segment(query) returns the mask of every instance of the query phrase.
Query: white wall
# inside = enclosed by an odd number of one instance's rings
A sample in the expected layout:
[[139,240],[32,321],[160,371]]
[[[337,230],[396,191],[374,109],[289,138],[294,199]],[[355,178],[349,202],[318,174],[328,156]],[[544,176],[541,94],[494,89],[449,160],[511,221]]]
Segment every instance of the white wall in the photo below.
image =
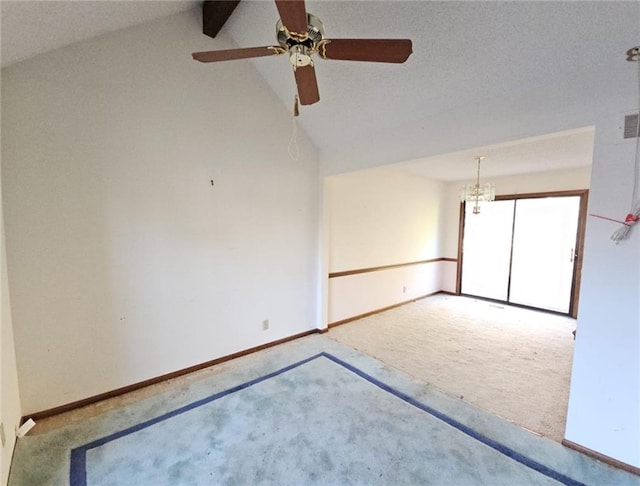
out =
[[[617,224],[589,216],[588,221],[584,257],[580,306],[572,374],[566,434],[567,439],[640,468],[640,315],[637,303],[640,286],[640,228],[634,228],[629,240],[617,245],[610,240],[611,234],[618,228]],[[619,143],[618,115],[616,111],[603,118],[597,126],[592,181],[589,203],[589,213],[620,219],[624,218],[630,208],[633,179],[634,143]]]
[[0,420],[4,429],[6,441],[2,446],[0,457],[0,480],[2,485],[7,484],[11,461],[16,440],[15,431],[22,415],[19,392],[11,310],[9,294],[6,258],[4,223],[2,215],[2,199],[0,196],[0,258],[1,264],[0,307]]
[[[395,170],[375,169],[325,178],[325,191],[328,231],[329,272],[336,272],[407,263],[440,258],[443,222],[442,198],[445,185],[437,181],[418,177]],[[441,261],[333,278],[329,279],[328,298],[328,322],[331,323],[386,307],[440,290],[440,275]]]
[[442,226],[442,205],[440,201],[445,185],[437,181],[418,177],[395,170],[377,169],[346,174],[325,178],[325,192],[328,204],[330,231],[330,272],[335,272],[393,264],[405,263],[440,257],[440,245]]
[[[25,414],[65,404],[317,327],[318,156],[304,135],[300,135],[301,158],[292,161],[287,151],[291,130],[291,116],[247,61],[206,65],[191,60],[192,51],[229,47],[225,37],[214,41],[200,34],[202,22],[194,11],[86,41],[7,68],[2,73],[2,152],[8,263],[19,377]],[[270,330],[262,331],[262,320],[270,319]]]
[[457,289],[457,260],[453,261],[444,261],[440,263],[440,275],[439,290],[444,292],[455,293]]
[[381,309],[441,291],[441,269],[443,262],[433,262],[416,265],[394,268],[339,277],[329,278],[329,323],[334,323]]

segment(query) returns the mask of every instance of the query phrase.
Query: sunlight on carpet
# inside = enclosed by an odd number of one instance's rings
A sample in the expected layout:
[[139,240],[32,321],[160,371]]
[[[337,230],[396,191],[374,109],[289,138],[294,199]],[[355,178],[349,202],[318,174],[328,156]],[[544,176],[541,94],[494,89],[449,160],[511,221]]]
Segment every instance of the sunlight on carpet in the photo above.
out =
[[470,298],[438,295],[331,329],[329,337],[355,348],[440,389],[530,430],[560,442],[564,435],[573,352],[575,321],[567,317],[495,304]]

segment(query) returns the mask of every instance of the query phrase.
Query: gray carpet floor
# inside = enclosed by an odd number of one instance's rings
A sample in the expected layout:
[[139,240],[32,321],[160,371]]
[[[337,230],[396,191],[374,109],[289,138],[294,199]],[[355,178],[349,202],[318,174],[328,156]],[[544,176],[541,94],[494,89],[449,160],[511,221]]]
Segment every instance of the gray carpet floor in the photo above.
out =
[[329,337],[361,351],[438,388],[443,391],[535,432],[560,442],[564,437],[574,343],[572,332],[576,326],[576,321],[566,316],[503,305],[477,299],[440,294],[330,329]]
[[499,485],[596,484],[640,485],[639,478],[586,457],[442,393],[366,355],[323,336],[311,336],[229,362],[224,369],[126,405],[90,415],[84,414],[82,420],[57,421],[57,426],[36,428],[17,443],[9,485],[198,485],[221,484],[367,484]]

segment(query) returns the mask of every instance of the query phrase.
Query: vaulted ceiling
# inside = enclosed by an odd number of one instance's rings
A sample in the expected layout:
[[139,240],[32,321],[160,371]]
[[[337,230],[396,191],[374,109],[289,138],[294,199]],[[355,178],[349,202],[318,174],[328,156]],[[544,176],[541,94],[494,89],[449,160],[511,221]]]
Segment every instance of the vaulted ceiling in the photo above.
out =
[[[508,2],[306,1],[307,10],[323,20],[327,38],[361,37],[413,39],[413,53],[405,65],[317,60],[316,68],[321,100],[317,104],[302,108],[299,123],[320,151],[362,144],[405,128],[419,126],[453,109],[463,110],[504,95],[518,93],[525,97],[532,91],[544,91],[560,84],[604,82],[609,71],[620,71],[626,49],[640,43],[640,35],[634,35],[633,25],[640,26],[640,8],[636,2]],[[2,60],[4,66],[70,43],[186,10],[200,11],[201,2],[141,1],[133,2],[111,1],[23,2],[2,1]],[[242,0],[222,29],[238,47],[275,45],[275,24],[279,15],[273,2]],[[287,56],[280,56],[230,62],[251,62],[287,108],[292,109],[295,85]],[[576,157],[586,151],[582,146],[574,156],[562,157],[576,167]],[[225,69],[224,62],[206,66],[211,69]],[[211,50],[220,45],[212,40]]]

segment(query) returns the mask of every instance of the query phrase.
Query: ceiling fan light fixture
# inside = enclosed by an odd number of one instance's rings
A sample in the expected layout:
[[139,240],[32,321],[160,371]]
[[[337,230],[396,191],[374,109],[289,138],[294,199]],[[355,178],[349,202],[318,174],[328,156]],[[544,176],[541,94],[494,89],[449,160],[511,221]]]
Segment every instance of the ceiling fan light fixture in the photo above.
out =
[[289,48],[289,57],[290,61],[294,68],[307,66],[313,64],[311,56],[311,52],[309,48],[301,44],[297,44]]

